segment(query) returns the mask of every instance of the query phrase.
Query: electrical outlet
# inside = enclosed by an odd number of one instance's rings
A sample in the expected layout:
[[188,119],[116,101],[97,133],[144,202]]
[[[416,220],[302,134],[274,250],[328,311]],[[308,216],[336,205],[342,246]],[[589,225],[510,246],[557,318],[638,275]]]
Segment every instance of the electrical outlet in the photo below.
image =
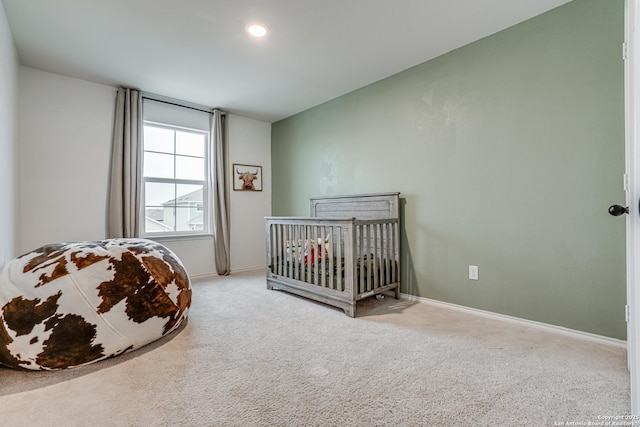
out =
[[479,280],[479,273],[478,266],[470,265],[469,266],[468,270],[469,276],[469,280]]

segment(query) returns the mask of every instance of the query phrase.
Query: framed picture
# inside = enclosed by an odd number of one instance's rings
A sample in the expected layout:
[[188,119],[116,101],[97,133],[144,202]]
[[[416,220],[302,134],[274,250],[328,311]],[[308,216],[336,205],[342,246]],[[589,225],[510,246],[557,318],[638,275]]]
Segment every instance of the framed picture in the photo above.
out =
[[239,164],[233,164],[233,190],[240,191],[262,191],[263,187],[262,172],[262,166]]

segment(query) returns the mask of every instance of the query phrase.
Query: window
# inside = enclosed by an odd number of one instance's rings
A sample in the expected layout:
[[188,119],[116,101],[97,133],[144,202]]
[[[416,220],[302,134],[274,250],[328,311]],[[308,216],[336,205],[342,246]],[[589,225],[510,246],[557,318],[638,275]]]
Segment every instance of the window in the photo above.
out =
[[144,217],[142,235],[147,236],[165,235],[208,234],[209,230],[207,194],[207,180],[209,160],[208,139],[208,132],[149,121],[145,121],[143,128],[143,174],[142,178],[143,188],[143,207]]

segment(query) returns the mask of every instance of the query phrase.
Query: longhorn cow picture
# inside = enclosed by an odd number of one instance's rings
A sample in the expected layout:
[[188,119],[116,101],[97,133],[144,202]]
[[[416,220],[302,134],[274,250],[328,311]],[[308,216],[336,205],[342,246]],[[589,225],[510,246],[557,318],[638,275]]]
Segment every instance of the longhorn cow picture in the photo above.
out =
[[233,189],[239,191],[262,191],[262,170],[261,166],[238,164],[233,164]]

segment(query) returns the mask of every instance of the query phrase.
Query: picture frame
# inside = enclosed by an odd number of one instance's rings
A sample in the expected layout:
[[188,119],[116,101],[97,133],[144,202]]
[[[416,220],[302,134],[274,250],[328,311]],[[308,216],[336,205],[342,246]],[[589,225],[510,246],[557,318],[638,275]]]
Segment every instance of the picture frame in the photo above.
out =
[[262,191],[263,187],[262,171],[262,167],[258,165],[254,165],[234,163],[232,171],[233,187],[233,191]]

